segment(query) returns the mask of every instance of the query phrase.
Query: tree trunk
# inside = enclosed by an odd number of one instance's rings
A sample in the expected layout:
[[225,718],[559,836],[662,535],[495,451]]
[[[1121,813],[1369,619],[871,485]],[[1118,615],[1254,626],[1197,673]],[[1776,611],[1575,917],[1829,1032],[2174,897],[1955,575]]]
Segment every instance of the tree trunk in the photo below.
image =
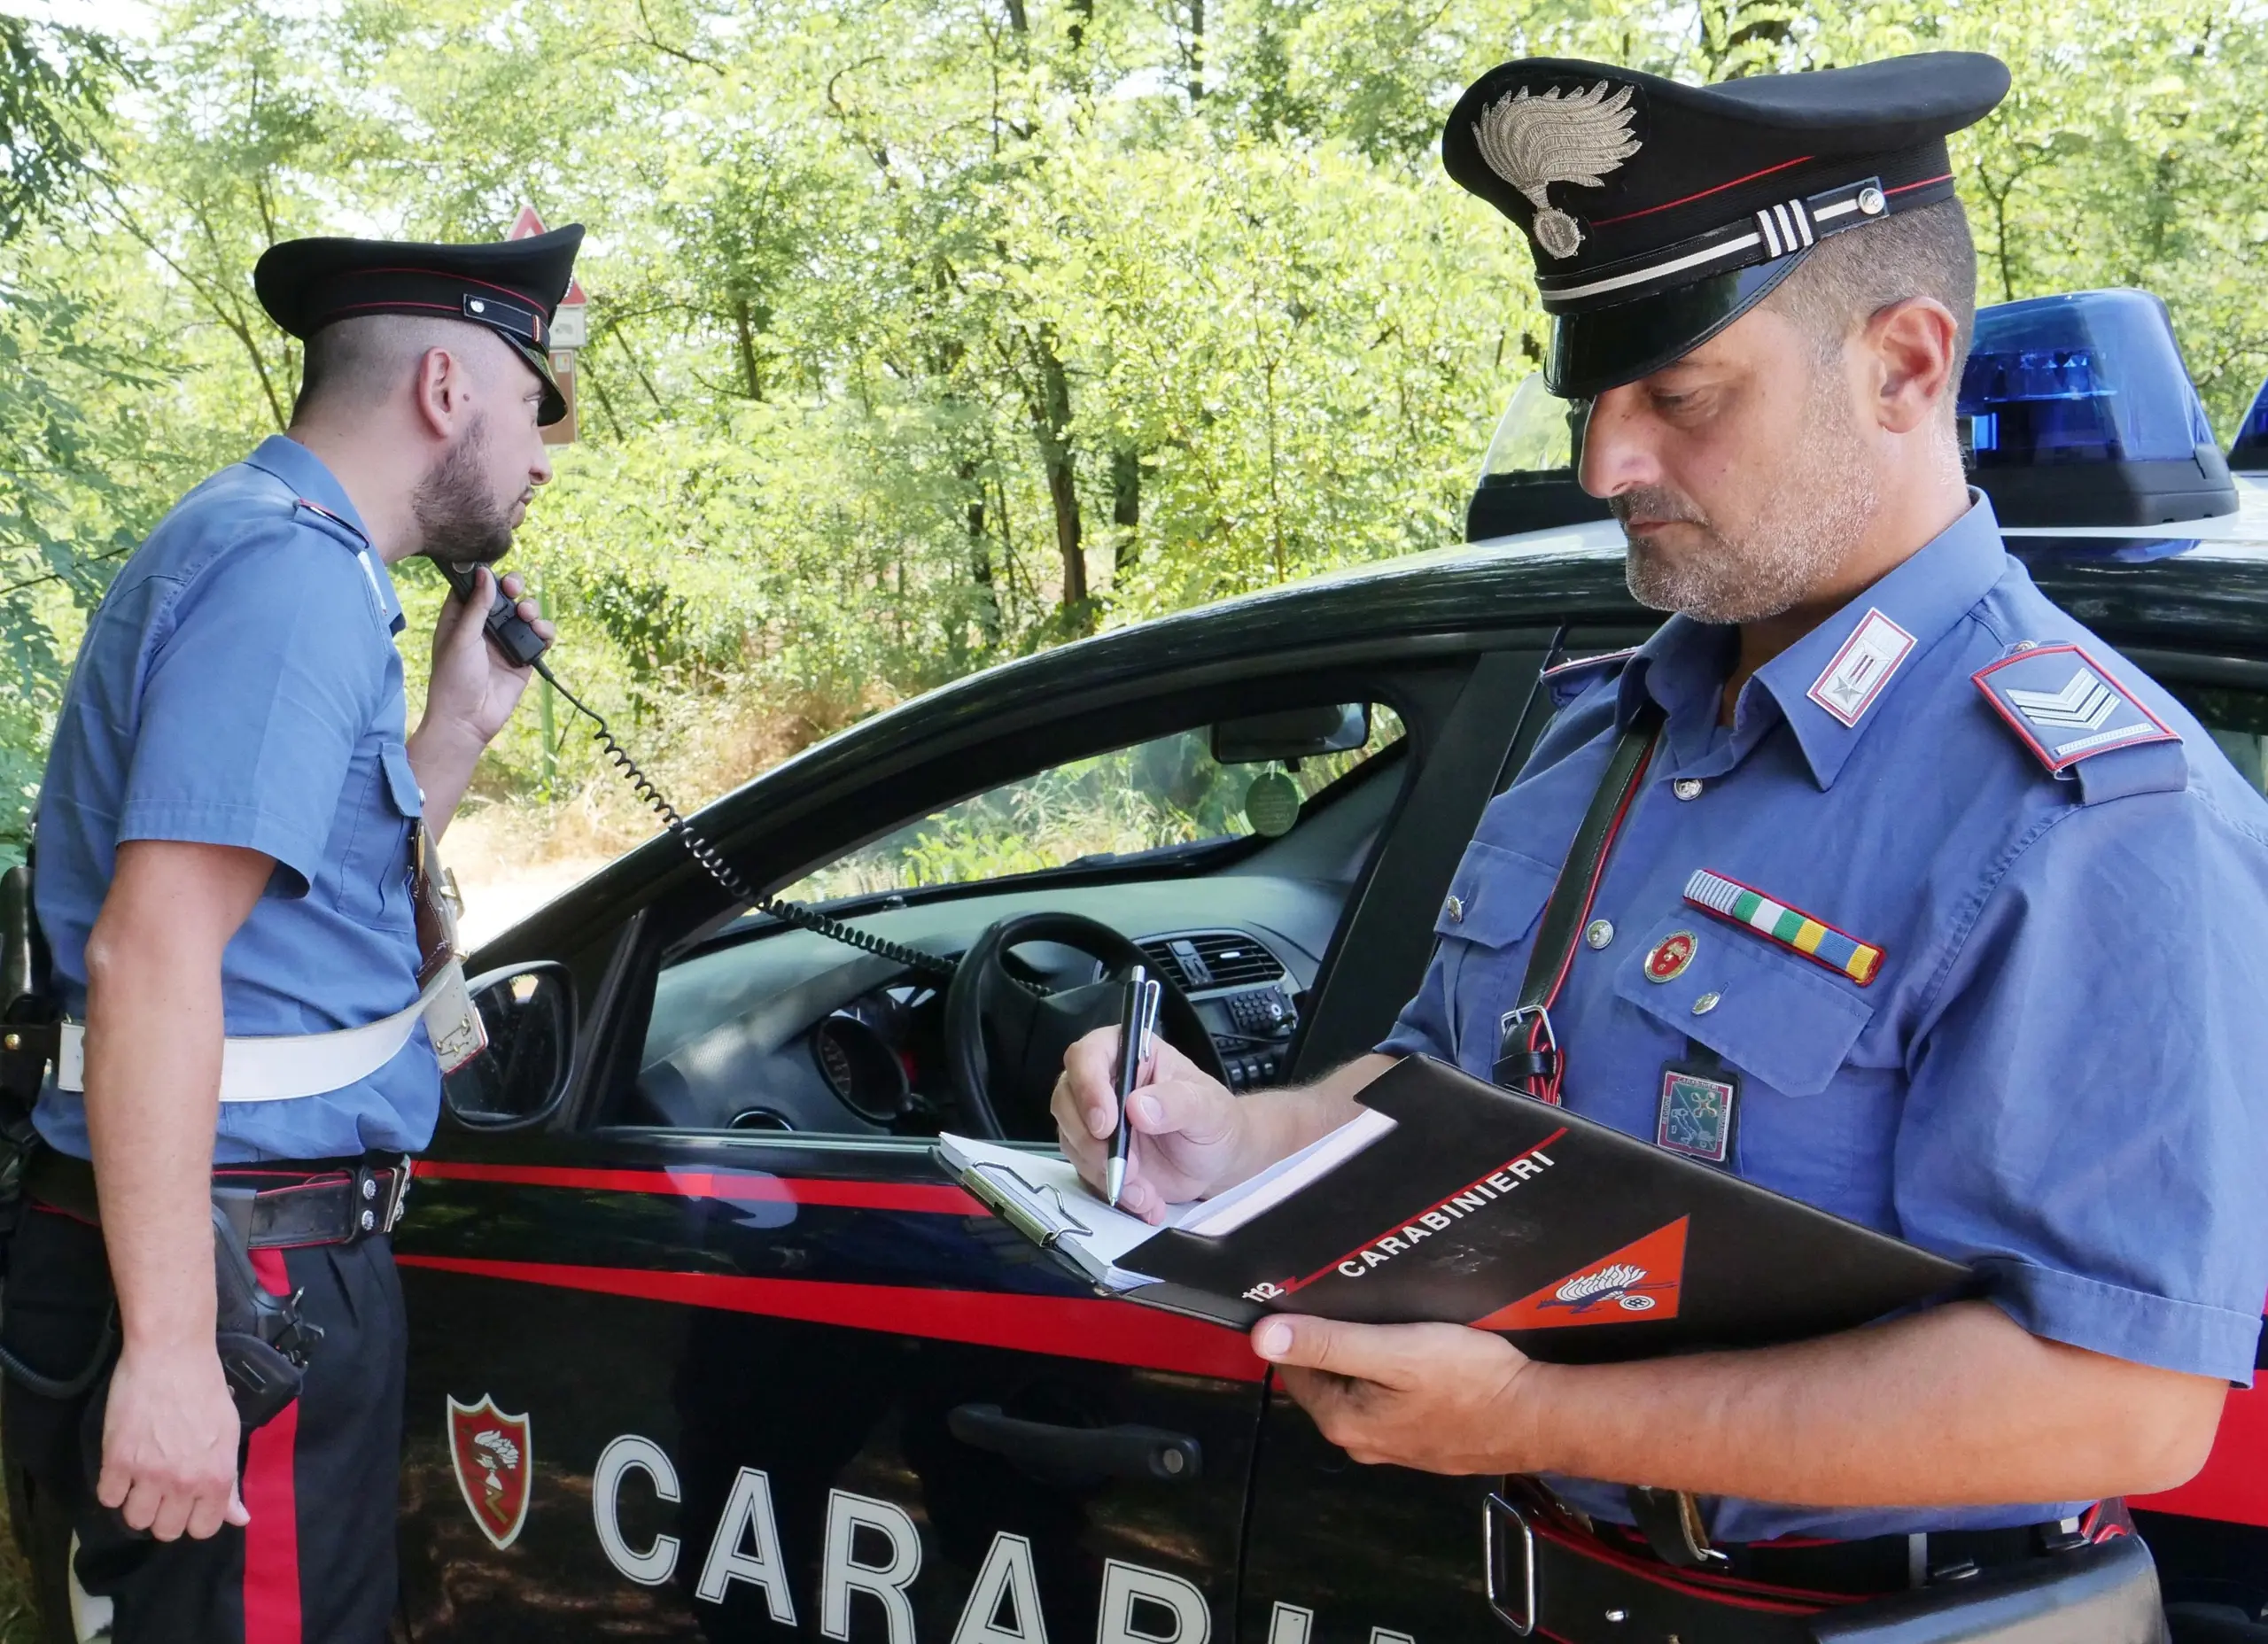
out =
[[982,642],[988,650],[998,648],[1001,639],[1001,615],[979,468],[975,459],[965,459],[958,465],[958,476],[969,495],[965,512],[965,525],[968,540],[969,574],[977,591],[976,615]]
[[738,347],[743,373],[743,392],[748,399],[760,402],[764,399],[764,387],[755,345],[755,326],[750,306],[745,298],[735,298],[734,310]]
[[1094,615],[1090,599],[1084,559],[1083,525],[1076,477],[1076,454],[1068,437],[1072,415],[1068,374],[1052,345],[1052,330],[1043,327],[1029,345],[1038,373],[1038,393],[1029,402],[1050,495],[1061,570],[1060,618],[1067,633],[1083,633],[1091,631]]
[[1116,543],[1115,566],[1118,570],[1133,565],[1138,557],[1141,498],[1141,474],[1139,453],[1130,446],[1119,445],[1112,453],[1112,523],[1121,533]]

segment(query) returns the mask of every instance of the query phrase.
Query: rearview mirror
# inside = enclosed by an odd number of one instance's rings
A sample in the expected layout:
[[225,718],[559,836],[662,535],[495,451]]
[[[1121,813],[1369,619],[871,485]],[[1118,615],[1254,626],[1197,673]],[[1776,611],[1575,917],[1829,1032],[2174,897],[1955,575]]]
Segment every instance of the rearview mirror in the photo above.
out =
[[1370,737],[1370,708],[1368,703],[1330,704],[1244,717],[1216,723],[1211,729],[1211,754],[1216,762],[1223,765],[1296,761],[1361,748]]
[[518,1128],[542,1121],[555,1111],[568,1090],[575,1035],[575,1007],[571,978],[563,965],[539,962],[488,973],[468,982],[467,986],[487,1031],[488,1047],[444,1080],[444,1105],[453,1120],[469,1128],[493,1130]]

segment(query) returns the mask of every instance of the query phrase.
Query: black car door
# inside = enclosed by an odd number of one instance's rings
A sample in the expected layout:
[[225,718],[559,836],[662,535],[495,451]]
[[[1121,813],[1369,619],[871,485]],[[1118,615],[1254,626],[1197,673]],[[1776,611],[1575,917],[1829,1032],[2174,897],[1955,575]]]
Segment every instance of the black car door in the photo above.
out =
[[[702,1128],[661,1123],[639,1080],[657,972],[711,939],[695,905],[713,894],[680,880],[573,965],[581,1116],[501,1134],[448,1125],[423,1165],[398,1247],[411,1322],[403,1608],[417,1639],[817,1636],[907,1644],[1210,1644],[1236,1636],[1245,1512],[1262,1412],[1263,1369],[1236,1332],[1098,1298],[1002,1230],[938,1170],[921,1136],[781,1129],[762,1066],[750,1075],[750,1107]],[[1307,1059],[1335,1055],[1325,1005],[1339,994],[1338,1035],[1376,1037],[1423,967],[1424,942],[1386,938],[1413,898],[1430,907],[1504,761],[1543,647],[1513,655],[1432,662],[1396,698],[1415,743],[1389,824],[1363,849],[1340,919],[1306,939]],[[1215,911],[1255,895],[1251,874],[1190,890],[1135,876],[1082,888],[1106,912],[1115,896]],[[1351,991],[1325,952],[1362,951],[1364,986]],[[1348,948],[1350,923],[1375,925],[1379,942]]]
[[[839,1640],[1161,1640],[1206,1644],[1228,1607],[1261,1372],[1237,1335],[1101,1301],[988,1232],[972,1201],[940,1178],[922,1144],[622,1134],[573,1147],[427,1161],[419,1180],[420,1221],[401,1255],[414,1332],[407,1475],[413,1523],[408,1617],[419,1638],[748,1637],[808,1632]],[[485,1513],[496,1446],[478,1447],[481,1432],[499,1432],[513,1451],[500,1513]]]

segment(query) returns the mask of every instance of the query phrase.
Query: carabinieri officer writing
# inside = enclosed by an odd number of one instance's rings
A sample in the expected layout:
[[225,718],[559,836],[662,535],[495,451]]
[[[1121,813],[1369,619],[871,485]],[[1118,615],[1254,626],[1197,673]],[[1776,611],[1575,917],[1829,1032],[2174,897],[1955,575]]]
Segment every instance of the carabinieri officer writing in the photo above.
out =
[[[470,1025],[447,935],[422,928],[416,903],[433,903],[423,832],[438,836],[528,680],[483,641],[493,572],[478,572],[476,605],[444,605],[423,721],[408,733],[392,563],[415,554],[485,564],[501,555],[549,466],[539,430],[565,410],[542,346],[582,235],[579,228],[509,244],[463,246],[303,239],[270,249],[254,275],[269,315],[305,343],[303,383],[290,428],[186,496],[121,570],[89,627],[62,710],[37,808],[36,902],[65,1012],[84,1024],[82,1067],[68,1049],[35,1115],[46,1149],[26,1171],[31,1203],[10,1252],[4,1342],[18,1360],[52,1382],[99,1358],[115,1298],[115,1366],[76,1399],[9,1382],[4,1414],[12,1500],[31,1509],[18,1532],[50,1555],[75,1535],[80,1584],[114,1602],[115,1644],[284,1639],[377,1644],[396,1603],[394,1533],[405,1327],[387,1233],[439,1110],[437,1051],[462,1056]],[[298,1298],[306,1376],[298,1402],[245,1435],[216,1346],[214,1196],[245,1188],[251,1265],[267,1291]]]
[[[1975,258],[1944,141],[1999,103],[2007,72],[1990,57],[1938,54],[1699,89],[1587,61],[1528,59],[1493,69],[1456,106],[1442,143],[1449,174],[1527,232],[1552,330],[1547,383],[1588,408],[1580,478],[1623,523],[1631,590],[1673,616],[1636,652],[1556,670],[1559,711],[1518,782],[1489,807],[1440,911],[1436,959],[1385,1043],[1309,1090],[1232,1097],[1162,1049],[1161,1081],[1130,1106],[1139,1137],[1126,1204],[1142,1214],[1231,1184],[1350,1116],[1349,1097],[1397,1055],[1426,1052],[1976,1267],[1985,1294],[1803,1345],[1593,1367],[1534,1364],[1495,1335],[1446,1325],[1373,1328],[1278,1315],[1253,1335],[1324,1433],[1356,1458],[1452,1473],[1528,1475],[1542,1632],[1575,1641],[1638,1636],[1780,1638],[1802,1595],[1874,1594],[2037,1557],[2114,1525],[2119,1496],[2176,1485],[2206,1457],[2227,1385],[2249,1384],[2268,1272],[2268,1176],[2256,1094],[2268,1054],[2260,934],[2268,928],[2268,810],[2177,702],[2037,591],[1964,478],[1953,407],[1974,307]],[[1055,1104],[1065,1147],[1095,1181],[1111,1118],[1107,1032],[1074,1047]]]

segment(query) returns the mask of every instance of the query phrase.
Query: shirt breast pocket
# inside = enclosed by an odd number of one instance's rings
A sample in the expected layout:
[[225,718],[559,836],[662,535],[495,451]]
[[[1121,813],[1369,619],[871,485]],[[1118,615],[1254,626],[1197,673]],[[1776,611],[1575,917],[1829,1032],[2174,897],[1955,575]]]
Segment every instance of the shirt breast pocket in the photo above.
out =
[[360,787],[356,819],[340,867],[338,905],[342,912],[361,919],[408,919],[410,912],[408,877],[409,832],[423,812],[422,796],[404,743],[383,741],[360,785],[350,780],[349,792]]
[[[1615,994],[1674,1035],[1697,1042],[1742,1074],[1735,1140],[1741,1175],[1843,1214],[1858,1214],[1856,1162],[1884,1147],[1895,1122],[1895,1095],[1889,1077],[1848,1066],[1852,1051],[1874,1015],[1874,1005],[1800,958],[1709,920],[1684,914],[1663,920],[1616,970]],[[1693,939],[1692,958],[1666,982],[1649,975],[1646,959],[1666,938],[1682,932]]]
[[1433,929],[1440,937],[1445,1000],[1454,1040],[1449,1051],[1458,1064],[1486,1077],[1496,1056],[1497,1019],[1516,1002],[1534,930],[1558,872],[1555,865],[1499,846],[1475,840],[1462,858]]

